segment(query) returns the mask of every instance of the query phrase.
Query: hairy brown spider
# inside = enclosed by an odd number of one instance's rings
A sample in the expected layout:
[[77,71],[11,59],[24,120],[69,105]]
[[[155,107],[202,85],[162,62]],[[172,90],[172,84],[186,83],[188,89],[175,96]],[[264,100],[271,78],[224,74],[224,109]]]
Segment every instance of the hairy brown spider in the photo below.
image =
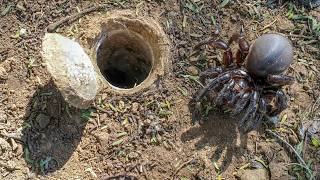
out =
[[[282,35],[276,34],[265,34],[257,38],[251,46],[244,38],[243,33],[232,35],[227,44],[221,40],[216,40],[212,39],[202,42],[195,47],[196,48],[206,44],[209,44],[216,48],[224,50],[223,59],[223,67],[218,67],[212,68],[200,73],[200,80],[206,84],[198,93],[195,98],[195,109],[192,116],[193,120],[200,115],[201,105],[201,100],[206,96],[218,106],[230,109],[233,116],[240,116],[239,126],[247,132],[255,128],[261,122],[264,117],[275,117],[285,109],[287,108],[287,98],[282,90],[282,86],[292,84],[295,78],[280,74],[287,69],[293,60],[293,49],[291,41]],[[231,42],[237,42],[239,47],[234,60],[230,46]]]

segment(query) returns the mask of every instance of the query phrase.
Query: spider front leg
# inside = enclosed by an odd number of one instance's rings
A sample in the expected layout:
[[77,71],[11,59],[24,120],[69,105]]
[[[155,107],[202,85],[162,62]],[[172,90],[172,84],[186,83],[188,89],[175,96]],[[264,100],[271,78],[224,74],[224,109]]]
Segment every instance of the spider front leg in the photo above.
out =
[[223,69],[220,67],[213,67],[215,68],[211,68],[199,73],[200,82],[205,83],[205,80],[210,79],[216,78],[219,75],[223,72]]
[[290,85],[294,83],[295,81],[294,77],[289,76],[285,75],[268,75],[267,80],[267,82],[271,85],[275,85],[279,86]]
[[249,102],[250,98],[252,94],[253,93],[249,92],[243,93],[245,92],[237,94],[239,95],[239,100],[235,103],[234,107],[235,107],[233,111],[232,110],[232,115],[235,116],[242,112],[243,109],[245,109]]
[[243,33],[239,33],[241,34],[233,34],[229,40],[228,43],[230,45],[232,44],[230,43],[237,42],[239,46],[239,50],[237,51],[236,58],[236,63],[239,68],[243,63],[249,52],[250,45],[247,40],[245,40]]
[[209,44],[213,46],[215,48],[225,50],[223,57],[223,64],[225,67],[229,67],[233,62],[232,52],[231,49],[227,43],[221,40],[208,39],[210,40],[206,40],[202,42],[201,42],[194,47],[196,49],[203,45]]
[[195,100],[195,109],[192,114],[192,118],[194,122],[196,118],[197,117],[200,115],[201,109],[201,101],[203,97],[207,94],[209,90],[213,90],[225,83],[231,80],[231,74],[227,72],[220,75],[209,82],[204,88],[199,91],[198,95],[194,98]]
[[231,98],[229,97],[233,95],[233,93],[231,93],[231,89],[235,86],[235,84],[234,80],[231,79],[228,83],[227,82],[218,94],[216,98],[215,99],[215,104],[218,106],[222,106],[224,104],[224,100],[229,98]]

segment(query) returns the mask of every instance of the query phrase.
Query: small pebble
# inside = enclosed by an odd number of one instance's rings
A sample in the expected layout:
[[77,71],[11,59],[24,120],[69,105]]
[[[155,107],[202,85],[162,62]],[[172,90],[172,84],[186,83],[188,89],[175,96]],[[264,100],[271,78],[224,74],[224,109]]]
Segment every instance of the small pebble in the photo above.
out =
[[0,79],[5,80],[8,78],[8,74],[4,67],[0,66]]
[[14,104],[11,105],[11,110],[14,111],[18,110],[17,109],[17,106]]
[[19,169],[18,167],[17,169],[17,165],[14,161],[10,160],[7,162],[7,167],[6,165],[7,170],[11,171]]
[[2,138],[0,138],[0,157],[5,157],[6,153],[8,153],[10,151],[11,147],[9,143],[4,139]]
[[1,110],[0,111],[0,123],[6,123],[7,119],[7,115],[6,115],[5,111]]
[[296,179],[294,178],[288,174],[288,169],[285,164],[286,163],[281,163],[271,162],[269,163],[269,167],[271,178],[272,179]]
[[240,180],[269,180],[269,176],[267,170],[263,168],[261,169],[245,170],[241,176],[240,175]]
[[289,140],[290,144],[295,145],[299,143],[297,142],[299,142],[297,137],[296,136],[291,134],[290,136],[289,134]]
[[44,114],[39,114],[36,118],[36,122],[38,123],[40,128],[43,129],[47,127],[50,122],[50,117]]
[[11,138],[10,141],[12,148],[13,151],[16,151],[18,147],[18,146],[14,139]]
[[214,67],[214,63],[208,63],[208,68],[213,68]]
[[133,103],[132,104],[132,108],[131,109],[132,113],[138,114],[139,104],[140,103],[135,102]]
[[194,56],[190,57],[189,62],[194,63],[198,61],[198,57],[192,57]]
[[197,67],[193,66],[189,66],[187,69],[188,72],[192,75],[198,75],[199,71],[198,71]]
[[119,101],[119,107],[120,109],[124,109],[125,108],[125,104],[124,101]]
[[137,159],[135,158],[139,157],[139,154],[135,152],[131,152],[128,154],[128,158],[131,159]]

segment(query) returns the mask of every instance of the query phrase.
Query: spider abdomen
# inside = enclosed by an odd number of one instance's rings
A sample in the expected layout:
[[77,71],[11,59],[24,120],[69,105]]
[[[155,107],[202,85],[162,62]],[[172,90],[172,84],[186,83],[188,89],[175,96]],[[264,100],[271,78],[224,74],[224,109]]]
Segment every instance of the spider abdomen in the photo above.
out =
[[245,66],[249,73],[255,76],[260,77],[266,77],[270,74],[271,75],[280,74],[289,67],[293,60],[293,49],[291,41],[287,38],[279,34],[264,34],[255,40],[250,49],[245,64]]

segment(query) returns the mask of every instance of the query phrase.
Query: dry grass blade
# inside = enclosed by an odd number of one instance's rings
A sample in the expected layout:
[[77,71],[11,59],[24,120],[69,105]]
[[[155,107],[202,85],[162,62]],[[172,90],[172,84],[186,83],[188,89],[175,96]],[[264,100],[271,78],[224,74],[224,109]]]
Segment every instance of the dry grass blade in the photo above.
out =
[[90,13],[96,11],[103,9],[109,6],[108,4],[103,4],[101,5],[97,5],[90,8],[86,9],[81,12],[78,13],[64,18],[58,21],[47,26],[46,30],[48,31],[46,32],[53,32],[60,26],[64,23],[66,22],[70,22],[69,23],[78,19],[85,15]]
[[308,174],[310,175],[310,178],[311,180],[314,179],[312,171],[310,170],[308,166],[304,160],[295,149],[295,148],[281,137],[281,136],[269,129],[265,130],[270,134],[272,135],[285,144],[292,150],[297,158],[298,162],[302,164],[303,165],[302,167],[306,169]]

